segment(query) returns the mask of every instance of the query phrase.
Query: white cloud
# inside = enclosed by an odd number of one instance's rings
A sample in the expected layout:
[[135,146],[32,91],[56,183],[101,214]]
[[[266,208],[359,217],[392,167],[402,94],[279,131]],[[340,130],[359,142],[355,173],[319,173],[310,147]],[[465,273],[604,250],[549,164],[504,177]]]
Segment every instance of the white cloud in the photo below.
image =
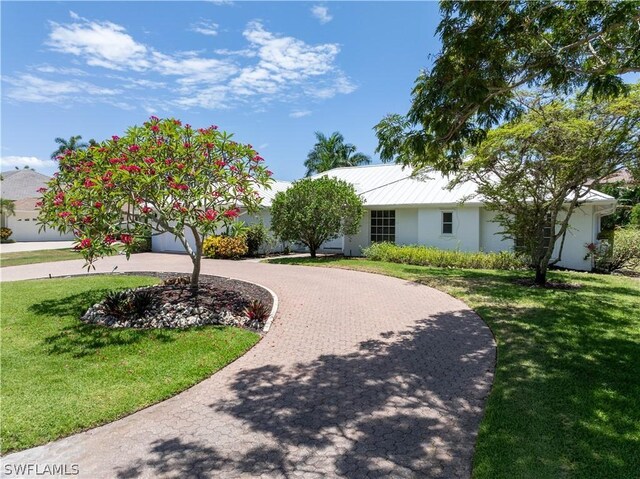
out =
[[329,22],[333,19],[333,16],[329,14],[329,9],[325,6],[315,5],[311,8],[311,12],[314,17],[318,19],[321,24],[325,24]]
[[11,85],[6,94],[8,98],[17,101],[43,103],[64,103],[73,98],[79,94],[87,94],[97,100],[102,97],[111,97],[120,93],[121,90],[102,87],[87,82],[73,81],[56,81],[48,80],[29,74],[25,74],[18,77],[3,77],[3,80]]
[[192,25],[191,26],[191,30],[198,33],[209,36],[214,36],[218,35],[219,24],[209,21],[201,21],[197,23]]
[[146,46],[137,42],[128,34],[122,26],[109,22],[98,22],[80,21],[70,24],[63,25],[53,22],[51,23],[52,29],[47,43],[53,50],[74,55],[84,58],[88,65],[118,70],[132,69],[138,71],[148,69],[150,65],[147,59],[148,50]]
[[205,0],[209,3],[213,3],[215,5],[233,5],[235,1],[231,0]]
[[170,75],[182,77],[177,81],[182,84],[209,83],[218,83],[228,78],[237,72],[237,68],[231,61],[212,58],[204,58],[189,54],[178,57],[166,55],[158,52],[153,52],[152,57],[155,70],[164,75]]
[[311,96],[320,99],[327,99],[332,98],[338,94],[349,94],[353,92],[357,89],[357,86],[350,81],[344,74],[340,73],[334,78],[327,80],[329,81],[317,82],[316,84],[312,85],[306,89],[306,93]]
[[51,160],[42,160],[36,157],[30,156],[4,156],[0,158],[0,165],[3,170],[17,167],[21,169],[27,166],[36,169],[43,169],[55,167],[57,166],[56,162]]
[[254,49],[250,49],[245,49],[234,50],[224,49],[218,49],[214,50],[214,53],[225,56],[238,56],[250,58],[257,56],[257,51]]
[[330,43],[311,46],[300,40],[293,37],[278,36],[265,30],[262,24],[256,20],[248,24],[243,34],[253,48],[257,49],[259,61],[256,65],[245,67],[238,76],[232,80],[231,85],[239,95],[247,95],[255,93],[266,94],[273,94],[281,90],[287,85],[298,84],[312,77],[327,74],[334,70],[334,63],[339,50],[339,45]]
[[[17,101],[69,104],[73,102],[106,102],[118,108],[131,109],[133,104],[148,109],[167,111],[177,108],[219,109],[251,105],[253,109],[278,101],[290,102],[305,96],[317,99],[324,99],[354,91],[356,87],[335,63],[341,47],[336,43],[309,44],[301,39],[268,31],[260,21],[250,21],[242,32],[247,44],[233,50],[220,49],[209,55],[200,51],[164,52],[134,39],[123,26],[107,21],[93,21],[72,14],[72,20],[67,24],[51,23],[51,31],[46,43],[52,50],[76,57],[75,63],[84,62],[89,66],[114,70],[127,73],[100,74],[99,78],[110,82],[115,88],[106,88],[84,81],[76,81],[68,76],[95,75],[92,71],[85,72],[81,69],[49,64],[37,65],[32,70],[47,75],[43,77],[33,74],[20,73],[2,79],[11,86],[5,89],[5,97]],[[218,24],[201,22],[199,27],[217,31]],[[58,80],[48,78],[56,74],[60,76]]]
[[290,113],[289,116],[293,118],[300,118],[311,115],[312,112],[309,110],[295,110]]
[[71,68],[54,66],[49,64],[42,64],[33,68],[42,73],[51,73],[72,76],[87,76],[88,73],[78,68]]

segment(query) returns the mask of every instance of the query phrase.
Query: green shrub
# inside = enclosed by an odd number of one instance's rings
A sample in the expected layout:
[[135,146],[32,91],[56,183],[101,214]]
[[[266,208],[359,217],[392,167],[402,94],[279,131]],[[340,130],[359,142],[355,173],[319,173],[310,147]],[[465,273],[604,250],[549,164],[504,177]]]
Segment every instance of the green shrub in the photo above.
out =
[[148,237],[136,238],[134,240],[131,252],[134,253],[150,252],[152,250],[151,245],[151,238],[149,235]]
[[237,236],[213,236],[206,238],[203,244],[203,255],[210,258],[225,259],[236,259],[246,255],[248,252],[246,237],[242,234]]
[[0,228],[0,240],[8,240],[11,235],[12,235],[12,230],[9,228],[4,227]]
[[626,269],[632,269],[640,267],[640,228],[628,227],[616,229],[613,236],[613,241],[608,240],[602,242],[594,248],[590,254],[594,255],[595,270],[601,272],[611,272]]
[[117,318],[132,319],[137,319],[143,317],[146,312],[150,309],[154,301],[153,293],[148,290],[145,289],[141,290],[109,291],[102,303],[106,313]]
[[638,203],[631,208],[630,215],[630,220],[629,224],[634,227],[639,228],[640,228],[640,203]]
[[506,270],[523,269],[527,267],[527,263],[524,257],[512,252],[487,253],[481,252],[465,252],[454,250],[441,250],[436,248],[416,245],[400,246],[390,243],[374,243],[363,251],[364,256],[375,261],[383,261],[423,266],[429,266],[446,268],[491,269]]
[[245,231],[246,241],[249,255],[254,256],[258,255],[261,248],[267,241],[268,237],[268,231],[262,222],[248,226]]

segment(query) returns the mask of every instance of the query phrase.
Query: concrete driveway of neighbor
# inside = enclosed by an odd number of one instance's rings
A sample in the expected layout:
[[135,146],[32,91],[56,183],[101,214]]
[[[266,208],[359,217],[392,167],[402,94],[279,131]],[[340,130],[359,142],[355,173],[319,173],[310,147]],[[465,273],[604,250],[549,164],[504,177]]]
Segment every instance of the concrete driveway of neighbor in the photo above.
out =
[[[332,477],[469,477],[475,439],[493,377],[496,347],[489,327],[463,303],[434,289],[389,277],[345,270],[242,262],[204,260],[203,272],[253,281],[274,290],[281,304],[271,330],[252,350],[216,374],[179,395],[110,424],[3,458],[3,472],[17,464],[76,464],[82,478],[303,477],[317,478]],[[98,271],[109,272],[117,265],[117,271],[190,271],[190,260],[182,255],[140,254],[127,261],[121,256],[97,262]],[[3,281],[81,273],[82,261],[73,261],[3,268]]]
[[24,252],[27,251],[52,250],[57,249],[72,249],[74,241],[44,241],[42,242],[20,242],[0,244],[0,253]]

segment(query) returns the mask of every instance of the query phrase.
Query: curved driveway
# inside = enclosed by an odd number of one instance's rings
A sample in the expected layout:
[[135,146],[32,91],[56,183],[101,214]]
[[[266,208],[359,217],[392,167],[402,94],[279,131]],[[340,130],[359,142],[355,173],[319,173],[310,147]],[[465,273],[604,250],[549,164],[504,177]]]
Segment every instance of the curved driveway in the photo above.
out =
[[[478,427],[493,377],[495,346],[491,332],[481,319],[463,303],[437,290],[389,277],[345,270],[255,263],[204,260],[203,272],[253,281],[274,289],[281,303],[271,331],[246,355],[192,388],[168,400],[110,424],[3,458],[3,472],[8,463],[77,464],[82,478],[193,477],[468,477]],[[120,256],[99,261],[98,271],[109,272],[117,264],[119,271],[190,271],[190,259],[181,255],[139,254],[127,262]],[[2,268],[2,281],[82,273],[79,260],[8,268]]]

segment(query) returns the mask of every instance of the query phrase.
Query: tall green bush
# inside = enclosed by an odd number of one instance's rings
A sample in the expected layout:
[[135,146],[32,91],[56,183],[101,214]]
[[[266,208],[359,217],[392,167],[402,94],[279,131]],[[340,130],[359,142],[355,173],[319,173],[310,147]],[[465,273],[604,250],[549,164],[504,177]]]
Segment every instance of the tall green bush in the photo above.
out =
[[248,226],[245,230],[244,233],[246,237],[246,241],[248,250],[248,256],[255,256],[259,254],[261,247],[267,242],[268,238],[268,231],[262,222]]

